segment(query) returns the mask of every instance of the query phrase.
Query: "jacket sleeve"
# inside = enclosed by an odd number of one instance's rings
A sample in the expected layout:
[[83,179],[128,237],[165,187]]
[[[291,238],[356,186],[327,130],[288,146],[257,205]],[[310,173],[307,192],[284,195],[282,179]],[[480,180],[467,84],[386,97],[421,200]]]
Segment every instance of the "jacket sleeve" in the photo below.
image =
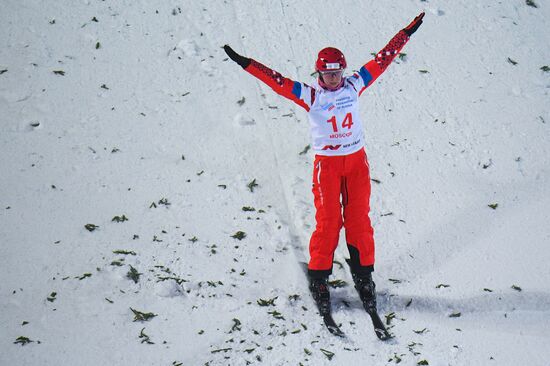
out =
[[248,72],[266,84],[281,96],[291,100],[308,111],[309,111],[315,100],[315,89],[303,83],[292,80],[283,76],[278,72],[260,63],[253,59],[252,58],[250,64],[244,69]]
[[357,90],[359,90],[359,95],[377,79],[386,69],[391,63],[410,38],[403,30],[402,30],[397,33],[383,49],[377,53],[374,59],[368,62],[360,68],[359,72],[353,75],[350,79],[355,85]]

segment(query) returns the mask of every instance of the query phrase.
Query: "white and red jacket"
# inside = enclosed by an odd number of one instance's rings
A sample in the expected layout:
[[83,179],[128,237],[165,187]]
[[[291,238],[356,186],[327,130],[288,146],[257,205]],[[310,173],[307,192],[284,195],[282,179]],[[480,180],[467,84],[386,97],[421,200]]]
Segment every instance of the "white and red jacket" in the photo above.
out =
[[316,83],[310,85],[284,77],[279,73],[252,59],[250,63],[245,70],[265,83],[279,94],[293,101],[302,107],[308,112],[311,128],[312,149],[317,155],[338,156],[352,154],[364,147],[363,127],[358,108],[358,97],[382,74],[410,38],[402,29],[391,40],[373,59],[361,67],[359,71],[351,76],[344,77],[343,86],[335,91],[331,91],[323,88]]

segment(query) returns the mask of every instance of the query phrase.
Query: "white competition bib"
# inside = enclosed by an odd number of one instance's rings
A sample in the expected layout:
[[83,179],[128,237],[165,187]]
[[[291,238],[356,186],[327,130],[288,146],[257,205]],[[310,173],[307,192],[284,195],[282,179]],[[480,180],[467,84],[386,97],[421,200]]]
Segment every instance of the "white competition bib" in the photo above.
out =
[[361,149],[364,145],[364,141],[362,125],[358,110],[358,94],[356,90],[346,79],[343,86],[339,89],[335,91],[328,91],[316,85],[316,98],[308,114],[311,126],[312,148],[316,154],[323,155],[347,155],[355,152]]

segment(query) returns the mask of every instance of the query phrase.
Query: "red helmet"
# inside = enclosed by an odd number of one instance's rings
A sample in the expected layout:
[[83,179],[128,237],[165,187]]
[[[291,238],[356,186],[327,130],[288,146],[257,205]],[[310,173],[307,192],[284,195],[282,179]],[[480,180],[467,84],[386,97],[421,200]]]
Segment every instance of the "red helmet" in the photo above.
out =
[[342,52],[335,48],[331,47],[327,47],[319,51],[317,60],[315,66],[315,71],[327,71],[342,70],[346,68],[347,64],[346,60]]

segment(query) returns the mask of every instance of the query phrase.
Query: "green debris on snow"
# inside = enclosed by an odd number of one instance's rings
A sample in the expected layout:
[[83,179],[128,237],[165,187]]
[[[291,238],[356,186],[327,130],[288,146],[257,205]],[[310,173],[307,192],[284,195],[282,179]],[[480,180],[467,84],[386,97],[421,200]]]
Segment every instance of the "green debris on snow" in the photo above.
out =
[[118,223],[127,221],[129,220],[124,214],[121,216],[114,216],[111,221],[113,222],[117,222]]
[[139,321],[140,322],[148,321],[157,316],[158,315],[150,312],[146,313],[130,308],[130,310],[134,313],[134,317],[133,321],[135,322]]
[[275,300],[279,297],[275,297],[271,299],[261,299],[257,300],[257,304],[260,306],[275,306]]
[[84,226],[88,231],[92,232],[98,228],[100,227],[94,224],[87,224]]
[[251,192],[254,192],[254,188],[258,186],[260,186],[256,183],[256,179],[253,179],[247,186]]
[[320,351],[329,359],[327,360],[332,360],[332,359],[335,355],[336,354],[328,350],[321,348]]
[[127,278],[131,279],[132,280],[137,284],[141,275],[133,266],[129,265],[130,269],[127,274]]
[[23,336],[20,336],[12,343],[17,344],[21,344],[23,346],[30,343],[35,342],[27,337]]
[[231,236],[232,238],[240,240],[244,239],[246,237],[246,233],[242,231],[238,231],[233,235]]

